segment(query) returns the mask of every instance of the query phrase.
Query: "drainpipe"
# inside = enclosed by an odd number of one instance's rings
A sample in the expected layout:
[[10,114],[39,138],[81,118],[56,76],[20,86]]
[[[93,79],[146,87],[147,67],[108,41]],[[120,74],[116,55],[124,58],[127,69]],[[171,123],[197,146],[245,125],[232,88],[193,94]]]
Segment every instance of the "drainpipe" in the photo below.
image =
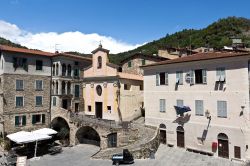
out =
[[51,57],[50,60],[51,64],[51,68],[50,83],[50,89],[49,96],[50,94],[49,107],[49,126],[51,129],[51,116],[52,104],[51,99],[52,101],[52,75],[53,61]]

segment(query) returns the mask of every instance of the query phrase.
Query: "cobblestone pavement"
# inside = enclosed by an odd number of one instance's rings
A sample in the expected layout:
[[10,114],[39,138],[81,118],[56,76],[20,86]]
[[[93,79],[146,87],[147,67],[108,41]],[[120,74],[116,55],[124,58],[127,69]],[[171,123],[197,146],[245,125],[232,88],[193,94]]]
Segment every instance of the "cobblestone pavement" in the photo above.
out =
[[[174,148],[170,148],[164,145],[161,145],[158,150],[155,156],[155,159],[149,159],[135,160],[134,166],[239,166],[243,164],[229,161],[231,160],[214,157],[207,156],[194,153],[185,151],[184,149]],[[40,160],[34,161],[29,161],[29,166],[88,166],[111,166],[112,162],[109,160],[97,160],[91,159],[91,156],[99,150],[99,148],[94,146],[88,145],[79,145],[74,147],[68,148],[64,148],[62,153],[53,156],[49,155],[42,156]]]

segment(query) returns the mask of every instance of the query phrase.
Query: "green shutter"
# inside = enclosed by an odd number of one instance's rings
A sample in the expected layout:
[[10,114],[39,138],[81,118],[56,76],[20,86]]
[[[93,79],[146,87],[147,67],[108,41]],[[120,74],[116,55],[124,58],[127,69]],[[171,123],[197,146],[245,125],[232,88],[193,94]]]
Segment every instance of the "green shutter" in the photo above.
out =
[[45,114],[42,114],[42,122],[44,125],[45,121]]
[[23,124],[21,125],[25,126],[26,124],[26,116],[24,114],[22,118],[22,122]]
[[32,115],[32,124],[35,124],[36,123],[35,116],[36,115]]
[[19,126],[19,116],[15,116],[15,126]]

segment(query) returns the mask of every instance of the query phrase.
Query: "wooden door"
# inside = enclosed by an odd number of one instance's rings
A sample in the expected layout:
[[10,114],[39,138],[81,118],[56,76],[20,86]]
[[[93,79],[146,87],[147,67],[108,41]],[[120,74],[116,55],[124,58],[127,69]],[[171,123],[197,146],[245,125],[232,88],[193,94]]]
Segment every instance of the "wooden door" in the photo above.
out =
[[95,108],[96,112],[96,118],[98,118],[102,119],[102,102],[96,102]]
[[177,146],[180,147],[184,148],[185,147],[185,143],[184,132],[182,131],[177,131]]
[[229,158],[229,149],[228,140],[226,140],[218,139],[218,156],[221,157],[225,158]]
[[160,130],[160,143],[165,144],[166,144],[166,130]]

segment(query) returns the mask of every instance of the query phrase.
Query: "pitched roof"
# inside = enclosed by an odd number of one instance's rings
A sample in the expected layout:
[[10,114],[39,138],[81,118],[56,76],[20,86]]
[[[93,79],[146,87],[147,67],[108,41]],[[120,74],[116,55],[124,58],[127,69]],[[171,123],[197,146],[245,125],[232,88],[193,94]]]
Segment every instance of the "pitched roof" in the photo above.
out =
[[73,54],[65,53],[58,53],[54,54],[54,57],[61,56],[72,58],[84,60],[88,61],[92,61],[92,58],[81,56]]
[[139,57],[147,58],[156,60],[157,61],[161,61],[169,59],[164,57],[158,56],[149,55],[140,53],[136,53],[122,60],[120,63],[123,64],[132,59]]
[[103,51],[104,52],[109,53],[109,50],[102,48],[102,47],[101,43],[98,48],[92,51],[91,53],[94,54],[99,51]]
[[250,53],[242,53],[222,52],[214,52],[212,53],[199,53],[188,56],[175,59],[169,60],[164,61],[151,64],[143,66],[141,67],[147,67],[161,65],[177,63],[189,62],[196,61],[208,60],[215,59],[223,58],[236,57],[241,56],[250,55]]
[[38,50],[36,50],[21,48],[13,47],[5,45],[0,45],[0,51],[14,52],[19,53],[25,53],[29,54],[38,55],[46,56],[50,57],[54,55],[54,53],[46,52]]

